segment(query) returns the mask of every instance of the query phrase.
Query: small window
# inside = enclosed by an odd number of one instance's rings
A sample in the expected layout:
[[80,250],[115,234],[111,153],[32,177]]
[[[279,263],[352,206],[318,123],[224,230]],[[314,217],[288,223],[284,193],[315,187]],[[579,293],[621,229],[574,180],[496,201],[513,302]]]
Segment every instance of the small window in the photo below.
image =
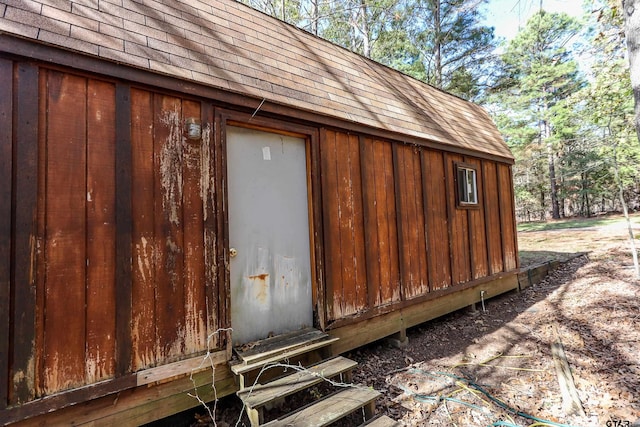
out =
[[468,165],[458,164],[456,165],[457,175],[458,203],[459,207],[475,206],[478,204],[477,191],[477,173],[475,167]]

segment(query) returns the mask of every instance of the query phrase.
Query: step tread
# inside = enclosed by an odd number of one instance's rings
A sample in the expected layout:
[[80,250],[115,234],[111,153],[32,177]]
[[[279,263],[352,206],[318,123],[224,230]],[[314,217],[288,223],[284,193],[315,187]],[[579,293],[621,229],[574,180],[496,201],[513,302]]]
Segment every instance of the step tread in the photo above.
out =
[[380,416],[365,423],[361,425],[364,427],[395,427],[400,426],[400,423],[392,419],[385,415]]
[[284,427],[288,426],[305,427],[324,427],[359,409],[373,401],[381,395],[378,391],[368,388],[348,388],[344,390],[329,396],[301,410],[284,417],[284,418],[272,421],[263,425],[266,427]]
[[279,352],[267,358],[251,363],[239,363],[231,366],[231,370],[234,374],[239,375],[261,368],[265,365],[278,362],[287,359],[321,348],[325,347],[339,340],[339,338],[328,338],[299,347],[294,348],[283,352]]
[[242,361],[248,364],[268,357],[276,353],[302,346],[312,342],[320,340],[329,336],[325,332],[312,328],[304,329],[272,337],[242,346],[235,349],[236,353]]
[[280,397],[285,397],[310,387],[321,382],[326,378],[332,378],[342,373],[350,371],[357,366],[357,362],[340,356],[310,367],[303,371],[299,371],[287,376],[265,384],[258,384],[252,388],[247,388],[238,392],[237,394],[249,408],[257,408]]

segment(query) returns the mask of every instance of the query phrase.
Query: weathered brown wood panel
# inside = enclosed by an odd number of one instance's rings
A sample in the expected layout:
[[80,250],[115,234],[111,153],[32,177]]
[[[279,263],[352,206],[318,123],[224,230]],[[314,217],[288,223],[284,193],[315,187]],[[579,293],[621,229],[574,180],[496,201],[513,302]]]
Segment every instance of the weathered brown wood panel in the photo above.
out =
[[[187,355],[206,350],[208,334],[219,328],[218,273],[218,216],[213,213],[219,204],[216,195],[216,175],[217,171],[213,137],[210,124],[205,124],[200,140],[187,140],[184,125],[186,117],[213,121],[213,110],[209,106],[205,114],[201,102],[187,100],[174,96],[133,88],[131,92],[131,117],[133,226],[132,237],[133,256],[132,359],[134,371],[182,358]],[[215,338],[209,345],[219,345]]]
[[[207,197],[202,193],[202,189],[208,187],[209,179],[208,169],[204,169],[202,160],[208,153],[209,146],[203,144],[201,140],[186,140],[183,145],[183,186],[184,256],[184,278],[185,344],[184,353],[192,354],[206,347],[207,328],[206,323],[207,313],[206,308],[204,250],[204,235],[203,200]],[[184,101],[182,108],[183,117],[201,119],[200,102]]]
[[467,209],[462,209],[457,207],[456,199],[457,195],[456,190],[456,177],[455,162],[462,162],[462,156],[450,154],[446,156],[447,161],[448,187],[448,201],[451,215],[450,222],[451,220],[452,260],[452,278],[454,284],[464,283],[471,280],[471,263],[469,235],[469,226],[467,213]]
[[154,321],[156,317],[155,300],[155,285],[156,259],[155,246],[154,173],[153,120],[153,93],[131,88],[131,121],[132,183],[131,194],[134,201],[132,205],[132,216],[135,220],[132,229],[132,258],[133,262],[132,277],[132,356],[133,370],[135,371],[154,364],[156,360],[156,330]]
[[328,315],[334,319],[361,311],[366,307],[368,295],[367,296],[362,189],[358,136],[327,130],[325,143],[321,150],[323,169],[323,200],[327,206],[325,220],[325,235],[330,234],[325,256],[331,268],[327,272],[327,279],[333,292],[327,297],[334,300],[331,304],[333,310]]
[[183,135],[181,107],[181,99],[161,94],[154,94],[154,115],[153,119],[154,137],[155,223],[155,241],[156,257],[155,274],[157,315],[155,320],[156,326],[158,359],[165,360],[179,356],[184,348],[185,321],[183,276],[184,272],[184,239],[182,203],[183,187],[183,149],[182,145]]
[[342,270],[340,252],[339,220],[338,197],[338,184],[336,166],[336,132],[327,130],[323,128],[321,132],[320,156],[323,209],[323,225],[325,248],[324,252],[326,305],[326,314],[329,320],[339,318],[342,311]]
[[9,371],[9,360],[10,340],[9,333],[10,317],[11,241],[12,211],[11,201],[12,197],[13,151],[12,137],[13,133],[13,76],[14,64],[11,60],[0,59],[0,127],[1,131],[0,136],[0,324],[5,325],[4,332],[0,336],[0,410],[4,409],[8,404]]
[[485,202],[484,197],[483,173],[481,163],[479,160],[467,157],[464,162],[476,167],[476,177],[477,187],[478,205],[478,209],[468,209],[469,232],[469,236],[471,248],[471,256],[472,278],[475,279],[486,277],[489,273],[487,243],[484,207]]
[[496,163],[489,161],[483,161],[483,181],[484,207],[488,247],[489,265],[489,274],[494,274],[503,271],[503,266],[502,233],[501,229],[499,192]]
[[431,290],[443,289],[451,286],[450,238],[448,230],[446,180],[443,153],[430,150],[424,150],[422,154],[424,159],[423,163],[428,167],[423,170],[423,183],[427,209],[427,229],[429,246],[430,286]]
[[412,146],[396,144],[394,148],[396,189],[396,199],[400,256],[400,267],[403,299],[409,299],[429,293],[429,281],[427,257],[427,239],[422,190],[422,175],[420,149]]
[[87,249],[86,310],[87,314],[86,349],[86,383],[92,383],[113,377],[115,373],[116,302],[115,277],[115,249],[116,245],[115,202],[115,163],[115,86],[111,83],[89,80],[87,86],[87,204],[86,208],[87,234],[86,241]]
[[132,230],[133,226],[132,213],[132,160],[131,137],[131,86],[119,81],[115,86],[116,106],[116,145],[115,149],[116,171],[116,250],[115,258],[116,270],[115,278],[116,282],[116,376],[124,379],[131,370],[132,349],[131,340],[132,298]]
[[205,261],[205,284],[206,292],[208,348],[217,348],[225,343],[226,335],[218,333],[214,334],[219,328],[226,328],[230,322],[227,316],[227,295],[228,271],[225,261],[228,246],[226,229],[227,225],[223,207],[225,202],[224,190],[218,193],[218,189],[223,183],[224,160],[225,151],[222,147],[222,141],[216,142],[215,129],[221,129],[219,115],[215,114],[212,104],[205,103],[201,112],[202,121],[206,124],[203,129],[203,142],[202,161],[204,178],[209,184],[203,188],[203,207],[205,239],[204,257]]
[[511,177],[511,170],[508,165],[498,164],[498,181],[500,204],[502,227],[502,245],[505,271],[514,270],[517,266],[517,248],[516,241],[514,211],[515,213]]
[[14,139],[14,209],[21,214],[16,215],[13,226],[13,257],[12,261],[13,281],[11,292],[13,303],[12,313],[13,321],[13,331],[11,343],[12,363],[9,376],[12,381],[9,392],[9,399],[11,404],[29,401],[35,396],[35,373],[36,357],[34,345],[36,332],[35,317],[36,285],[35,281],[38,184],[38,112],[39,69],[33,64],[18,64],[14,71]]
[[400,300],[400,281],[398,251],[398,241],[396,217],[392,143],[373,139],[363,138],[361,142],[361,153],[365,230],[367,269],[367,283],[369,287],[370,296],[369,305],[373,307],[382,305]]
[[87,82],[84,78],[49,70],[47,81],[47,116],[46,207],[45,221],[47,237],[45,247],[46,266],[45,291],[43,369],[43,393],[47,394],[81,385],[85,382],[86,290],[85,286],[86,268],[86,175],[85,170],[87,163],[86,154]]

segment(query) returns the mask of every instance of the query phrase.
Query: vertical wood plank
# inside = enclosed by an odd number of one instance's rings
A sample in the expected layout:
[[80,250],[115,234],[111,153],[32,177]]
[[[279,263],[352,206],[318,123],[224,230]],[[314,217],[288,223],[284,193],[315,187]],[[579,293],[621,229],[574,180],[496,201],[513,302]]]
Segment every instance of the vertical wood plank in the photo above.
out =
[[311,200],[313,217],[310,223],[313,231],[313,237],[315,253],[315,284],[314,293],[315,313],[318,324],[321,330],[325,330],[327,322],[326,303],[326,279],[324,273],[324,249],[323,239],[324,233],[322,220],[322,211],[323,203],[321,187],[321,177],[320,136],[318,131],[314,131],[311,136],[309,144],[311,160],[310,164],[311,184]]
[[131,124],[131,159],[132,239],[131,249],[133,258],[132,277],[132,327],[131,331],[132,347],[132,362],[134,371],[151,366],[156,362],[155,291],[156,252],[154,199],[153,124],[153,94],[147,91],[132,88],[130,96]]
[[402,188],[402,181],[404,177],[404,171],[402,159],[401,160],[400,144],[392,143],[392,150],[393,174],[395,200],[396,224],[398,243],[397,247],[398,255],[400,279],[400,299],[405,300],[406,285],[405,278],[408,273],[405,260],[406,258],[405,233],[405,229],[407,225],[403,223]]
[[132,343],[131,331],[132,317],[132,197],[132,136],[131,126],[132,122],[131,91],[130,86],[122,83],[116,83],[116,145],[115,149],[116,169],[116,311],[116,376],[123,376],[131,371]]
[[457,270],[456,265],[456,256],[455,254],[456,248],[454,240],[455,204],[452,206],[452,201],[455,196],[455,185],[453,182],[453,174],[450,166],[451,162],[449,155],[445,152],[443,155],[443,165],[445,176],[445,197],[446,201],[448,234],[450,271],[451,275],[451,284],[452,286],[458,283],[456,275]]
[[5,333],[0,334],[0,410],[7,407],[9,392],[8,388],[9,384],[9,349],[10,335],[8,330],[10,323],[11,249],[12,201],[13,147],[12,137],[13,133],[13,62],[5,59],[0,59],[0,127],[3,131],[0,135],[0,324],[6,325]]
[[393,159],[391,143],[362,137],[362,173],[363,188],[367,191],[364,195],[365,217],[365,231],[367,255],[367,283],[370,293],[371,307],[378,306],[400,299],[400,277],[397,242],[395,197],[393,171]]
[[205,282],[206,324],[206,344],[210,349],[217,348],[222,340],[220,334],[214,333],[222,326],[219,308],[221,294],[224,295],[224,286],[220,286],[220,272],[219,255],[224,252],[220,248],[224,241],[221,218],[222,206],[219,195],[222,194],[218,186],[220,185],[218,159],[220,152],[220,136],[213,131],[220,128],[214,126],[214,113],[213,106],[207,102],[201,102],[201,119],[203,126],[201,157],[201,179],[206,185],[201,186],[204,222],[204,261],[205,265],[204,278]]
[[468,209],[469,234],[471,253],[471,258],[472,278],[475,279],[488,276],[487,246],[487,242],[485,224],[486,221],[484,211],[484,178],[481,161],[471,158],[465,158],[465,162],[476,167],[476,181],[477,185],[478,209]]
[[433,264],[431,251],[432,253],[434,250],[434,242],[431,241],[431,222],[429,218],[429,181],[427,177],[431,172],[430,164],[428,160],[428,150],[421,150],[419,158],[420,159],[421,179],[420,183],[422,191],[422,204],[425,227],[425,239],[427,250],[426,256],[427,258],[427,263],[429,267],[427,273],[427,291],[430,292],[434,289],[433,285],[435,281],[434,276],[435,267]]
[[393,152],[391,143],[382,141],[376,141],[374,147],[374,162],[378,178],[376,182],[376,205],[380,240],[378,241],[381,267],[381,278],[383,285],[381,292],[381,301],[386,303],[400,300],[400,274],[398,244],[398,239],[395,184],[394,179]]
[[489,213],[489,208],[488,206],[489,202],[487,186],[488,186],[488,179],[485,172],[486,170],[486,160],[480,160],[480,166],[482,173],[483,178],[482,191],[482,206],[484,218],[484,225],[486,242],[487,268],[487,275],[492,275],[492,261],[491,257],[492,251],[492,244],[490,234],[490,223],[491,219]]
[[356,299],[354,302],[354,313],[364,310],[367,306],[368,291],[367,284],[365,246],[364,231],[364,219],[363,208],[361,167],[360,160],[359,137],[356,135],[348,135],[349,153],[349,171],[351,183],[351,205],[352,227],[352,237],[354,245],[354,249],[353,260],[355,273],[354,282],[356,293]]
[[[202,150],[208,150],[209,146],[203,144],[203,139],[195,141],[187,139],[184,145],[183,170],[183,180],[184,268],[184,278],[185,346],[184,353],[189,354],[206,349],[206,313],[204,249],[203,187],[208,187],[208,174],[204,175],[204,170],[202,161]],[[183,101],[183,115],[185,119],[191,117],[201,119],[200,102]],[[202,186],[202,179],[206,180]]]
[[382,238],[378,235],[378,221],[376,207],[376,181],[373,142],[371,139],[367,139],[361,136],[360,142],[361,180],[363,184],[363,207],[365,238],[365,252],[366,260],[368,293],[367,298],[368,307],[371,308],[380,305],[381,297],[381,289],[384,285],[381,281],[381,256],[378,244]]
[[327,314],[330,321],[340,318],[343,311],[342,272],[339,219],[339,211],[338,194],[339,190],[337,169],[336,138],[336,132],[322,128],[321,133],[321,145],[320,149],[321,159],[322,198],[324,202],[323,216],[324,220],[323,224],[325,248],[325,258],[324,262],[326,274],[326,296]]
[[115,287],[115,250],[116,244],[115,191],[116,180],[115,173],[115,85],[90,79],[88,83],[87,118],[87,280],[86,310],[87,314],[86,373],[87,384],[110,378],[115,375],[115,338],[116,334]]
[[510,166],[503,164],[498,164],[498,184],[499,188],[498,192],[500,201],[500,213],[501,221],[504,264],[505,271],[510,271],[516,268],[517,264],[517,249],[516,244],[514,212],[515,213],[513,196],[511,184],[511,175]]
[[430,276],[430,288],[434,290],[446,288],[452,284],[451,264],[450,231],[448,216],[448,207],[446,184],[446,178],[443,155],[439,152],[428,150],[423,153],[429,171],[425,175],[426,185],[427,229],[430,246],[429,256]]
[[465,209],[460,209],[456,207],[456,179],[455,162],[459,162],[463,159],[460,155],[447,154],[448,187],[448,205],[450,208],[452,248],[453,267],[452,271],[454,284],[464,283],[470,280],[471,276],[471,264],[467,210]]
[[336,159],[338,204],[338,226],[341,252],[335,253],[340,255],[342,267],[343,309],[341,315],[353,314],[356,310],[356,299],[357,295],[356,284],[357,275],[355,261],[356,260],[354,234],[354,208],[353,185],[351,173],[349,139],[347,134],[341,132],[336,134]]
[[35,254],[38,183],[37,171],[38,157],[38,66],[22,63],[17,66],[15,73],[15,101],[14,158],[15,162],[14,187],[15,218],[13,227],[14,243],[14,253],[12,261],[13,281],[11,292],[13,303],[12,315],[13,319],[13,332],[11,341],[12,351],[12,364],[9,377],[13,380],[10,389],[10,403],[21,403],[31,400],[35,394],[35,351],[34,347],[35,331]]
[[[229,246],[229,225],[227,205],[228,195],[227,196],[226,169],[227,161],[226,120],[217,112],[215,112],[215,129],[219,130],[216,134],[217,139],[214,145],[216,152],[216,169],[215,173],[217,185],[216,188],[220,195],[216,200],[217,211],[218,219],[217,223],[218,229],[218,236],[223,237],[218,242],[218,303],[220,324],[227,328],[231,326],[230,307],[230,281],[229,256],[228,252]],[[231,334],[226,334],[225,339],[228,347],[231,345]]]
[[156,314],[157,356],[159,361],[180,355],[184,348],[184,290],[183,283],[184,263],[182,199],[183,169],[183,134],[181,100],[167,95],[154,94],[154,162],[155,184],[155,243],[158,251],[155,275],[156,290]]
[[516,206],[515,203],[515,190],[513,174],[513,166],[509,164],[508,169],[509,170],[508,177],[509,177],[508,184],[510,190],[511,196],[510,196],[512,204],[512,220],[513,240],[515,260],[515,268],[520,268],[519,247],[518,242],[518,238],[517,221],[515,215]]
[[398,214],[402,222],[400,261],[403,266],[402,283],[404,299],[409,299],[428,293],[428,278],[425,225],[422,195],[422,183],[420,159],[419,151],[410,146],[398,146],[397,153],[399,170],[397,174],[399,180],[398,195],[400,203]]
[[47,124],[48,99],[47,92],[48,70],[43,68],[39,73],[39,92],[40,96],[38,102],[39,113],[38,136],[38,192],[36,262],[37,266],[35,271],[36,277],[36,332],[35,341],[36,355],[35,362],[36,382],[36,396],[42,396],[44,389],[44,375],[41,374],[43,370],[45,353],[44,336],[44,314],[46,307],[45,301],[46,277],[46,229],[46,195],[47,145]]
[[489,273],[494,274],[503,271],[503,261],[502,238],[500,215],[500,205],[496,163],[492,161],[485,161],[483,170],[485,183],[485,207],[487,227],[487,234],[489,253]]
[[45,245],[46,267],[44,326],[44,393],[48,394],[83,384],[85,379],[86,290],[85,286],[86,268],[86,223],[85,219],[86,199],[86,124],[87,116],[86,95],[87,83],[85,78],[50,70],[47,85],[48,111],[47,117],[46,226],[47,239]]

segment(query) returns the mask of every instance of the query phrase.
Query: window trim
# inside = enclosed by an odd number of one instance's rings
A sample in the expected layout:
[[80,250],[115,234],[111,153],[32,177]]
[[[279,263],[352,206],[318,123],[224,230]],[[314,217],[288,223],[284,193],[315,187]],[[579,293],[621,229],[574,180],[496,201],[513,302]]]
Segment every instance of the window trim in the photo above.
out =
[[[461,162],[455,162],[455,171],[454,178],[456,202],[456,207],[460,209],[480,209],[480,204],[478,188],[478,166],[472,164]],[[462,171],[473,171],[473,178],[475,202],[463,201],[463,195],[461,185],[465,185],[465,193],[468,193],[467,185],[468,183],[468,178],[465,172],[466,179],[462,184],[460,181],[460,175]]]

